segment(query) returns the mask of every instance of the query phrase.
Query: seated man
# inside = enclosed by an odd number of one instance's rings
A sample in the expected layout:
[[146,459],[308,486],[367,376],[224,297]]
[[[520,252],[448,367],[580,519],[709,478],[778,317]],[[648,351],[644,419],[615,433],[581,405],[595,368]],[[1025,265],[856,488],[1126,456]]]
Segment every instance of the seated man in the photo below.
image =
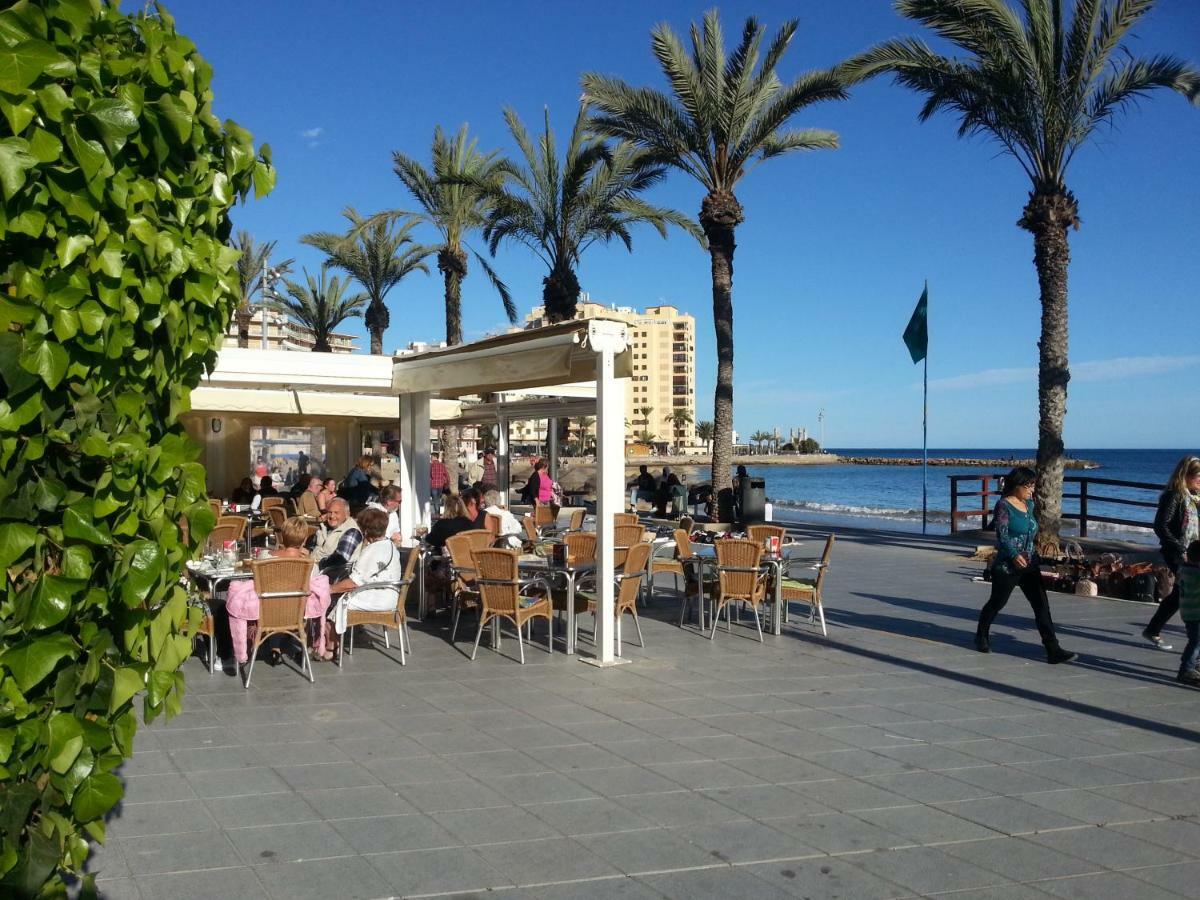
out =
[[340,580],[347,573],[359,554],[362,543],[362,533],[349,513],[349,505],[345,499],[338,497],[330,502],[323,521],[318,527],[316,534],[309,539],[308,546],[319,570],[328,575],[331,581]]
[[261,477],[258,495],[263,498],[270,497],[276,497],[280,496],[278,491],[274,487],[272,477],[268,474]]
[[255,489],[251,478],[247,477],[242,479],[238,487],[233,490],[230,499],[231,503],[242,505],[248,505],[253,501],[255,494]]
[[367,508],[382,511],[387,517],[385,536],[397,546],[403,546],[404,542],[399,519],[399,513],[402,497],[402,491],[400,487],[395,485],[390,485],[381,489],[377,501],[368,503]]
[[653,475],[648,472],[648,466],[644,465],[640,465],[638,475],[631,486],[636,487],[636,501],[644,501],[651,504],[655,502],[657,490],[657,483]]
[[313,519],[320,519],[321,511],[317,498],[322,489],[322,480],[316,476],[309,476],[306,480],[305,489],[295,499],[296,510],[298,515]]

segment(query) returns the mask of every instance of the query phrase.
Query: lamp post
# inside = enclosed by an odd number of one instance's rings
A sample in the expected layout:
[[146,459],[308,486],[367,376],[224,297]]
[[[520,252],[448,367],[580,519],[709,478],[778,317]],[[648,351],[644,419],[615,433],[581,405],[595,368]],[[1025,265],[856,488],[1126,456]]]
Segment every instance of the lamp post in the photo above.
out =
[[822,407],[819,411],[817,416],[820,430],[820,448],[823,452],[825,449],[824,430],[824,426],[823,424],[825,416],[825,412]]
[[[282,277],[282,273],[277,269],[269,265],[269,260],[264,259],[261,283],[261,300],[262,334],[261,348],[264,350],[268,349],[268,321],[267,316],[271,301],[280,299],[274,288],[275,283]],[[282,335],[281,337],[281,349],[282,347]]]

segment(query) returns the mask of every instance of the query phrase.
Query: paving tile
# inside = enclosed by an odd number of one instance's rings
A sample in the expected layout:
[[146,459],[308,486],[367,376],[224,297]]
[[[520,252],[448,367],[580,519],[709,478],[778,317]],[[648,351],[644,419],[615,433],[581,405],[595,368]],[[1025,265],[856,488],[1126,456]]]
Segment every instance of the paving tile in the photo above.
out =
[[571,773],[571,779],[591,790],[596,796],[618,797],[633,794],[658,793],[679,790],[680,784],[649,769],[638,766],[626,766],[615,768],[608,768],[577,771]]
[[721,788],[701,793],[750,818],[764,818],[808,815],[832,812],[831,808],[797,792],[779,785],[752,785],[737,787]]
[[1021,800],[1052,810],[1086,823],[1100,825],[1146,821],[1157,818],[1156,813],[1083,789],[1066,789],[1057,791],[1041,792],[1021,795]]
[[939,845],[939,849],[945,853],[1006,877],[1029,881],[1090,873],[1103,870],[1102,865],[1075,857],[1059,850],[1017,837],[999,837],[992,839]]
[[770,886],[792,897],[808,898],[812,900],[832,900],[844,898],[859,900],[893,900],[912,896],[912,891],[880,877],[846,860],[829,858],[821,859],[778,862],[748,866],[744,869]]
[[242,866],[242,859],[235,850],[228,836],[222,832],[214,831],[171,835],[143,836],[132,842],[122,845],[122,852],[130,870],[134,875],[153,874]]
[[532,775],[519,775],[488,779],[488,784],[511,801],[520,804],[526,804],[590,798],[597,796],[596,792],[588,788],[578,781],[558,773],[540,773]]
[[298,795],[325,820],[406,814],[416,812],[416,807],[390,787],[360,787],[305,791]]
[[203,801],[212,817],[224,829],[258,826],[288,824],[321,820],[323,816],[299,795],[288,793],[279,794],[215,798]]
[[1007,883],[1012,880],[931,847],[913,847],[856,856],[853,860],[854,864],[887,880],[909,888],[918,893],[926,894],[934,890],[954,890],[977,889]]
[[861,780],[840,778],[842,779],[808,782],[789,786],[793,792],[803,797],[819,803],[834,811],[849,812],[858,810],[875,809],[915,805],[910,798],[887,790],[873,783]]
[[354,849],[327,823],[319,821],[233,829],[226,833],[247,865],[260,866],[270,863],[294,862],[352,855]]
[[[597,877],[621,873],[620,869],[589,849],[592,838],[581,843],[569,838],[558,838],[476,847],[474,851],[509,882],[518,886]],[[595,839],[604,840],[614,836],[606,835]]]
[[1057,829],[1079,827],[1081,820],[1058,812],[1044,805],[1037,805],[1018,798],[1002,797],[991,797],[982,799],[936,804],[936,808],[1004,834],[1013,835],[1030,834]]
[[1200,884],[1200,862],[1187,862],[1170,865],[1126,870],[1124,874],[1184,897],[1194,897]]
[[[254,870],[248,867],[238,867],[205,871],[200,874],[191,872],[172,874],[141,876],[135,879],[143,898],[169,898],[173,900],[209,900],[214,897],[258,897],[263,895],[264,888]],[[108,900],[110,893],[106,886],[102,893],[103,897]]]
[[345,762],[329,764],[274,766],[275,770],[292,789],[299,791],[339,788],[349,788],[375,785],[379,783],[373,774],[354,763]]
[[602,878],[529,888],[513,889],[498,893],[501,898],[510,894],[515,898],[534,898],[534,900],[663,900],[664,894],[648,886],[641,881],[627,876],[614,876]]
[[633,875],[677,870],[728,862],[707,849],[689,841],[686,835],[677,830],[661,828],[648,830],[591,835],[580,840],[588,849],[626,874]]
[[1189,858],[1179,852],[1141,840],[1131,835],[1115,829],[1086,827],[1081,829],[1053,832],[1031,836],[1028,840],[1113,869],[1131,867],[1169,864],[1184,861]]
[[177,769],[182,772],[200,772],[213,770],[238,769],[264,765],[264,761],[255,748],[244,746],[183,749],[168,751],[170,758]]
[[185,773],[183,777],[174,773],[134,776],[123,779],[126,785],[125,803],[143,802],[161,802],[194,799],[198,796],[192,777]]
[[547,768],[567,774],[575,772],[598,769],[617,768],[628,765],[631,759],[597,746],[582,744],[567,746],[535,748],[527,750],[527,754]]
[[96,882],[99,895],[106,900],[145,900],[145,897],[155,895],[143,895],[139,890],[136,879],[129,877],[121,878],[107,878],[101,879]]
[[1039,882],[1037,888],[1051,895],[1072,900],[1128,900],[1131,896],[1141,900],[1178,900],[1179,895],[1128,875],[1112,872],[1097,874]]
[[797,838],[794,832],[776,829],[756,821],[736,821],[683,827],[674,830],[675,834],[706,851],[716,860],[739,864],[780,859],[796,859],[825,855],[824,851],[805,844]]
[[460,809],[468,809],[510,805],[511,800],[490,787],[473,779],[461,779],[454,781],[400,786],[398,790],[400,797],[417,809],[427,813]]
[[523,808],[544,822],[557,833],[566,836],[576,836],[638,830],[655,827],[660,824],[646,816],[640,815],[615,801],[603,798],[597,798],[528,805]]
[[855,816],[894,833],[910,838],[915,843],[924,844],[977,839],[994,836],[996,831],[936,808],[921,806],[859,811],[855,812]]
[[[463,844],[476,847],[486,844],[559,837],[563,834],[533,812],[538,806],[529,809],[512,806],[504,806],[481,809],[449,811],[434,813],[431,817],[444,829],[451,833]],[[593,801],[567,801],[567,804],[588,803]],[[565,804],[548,804],[552,806],[560,806]],[[409,849],[397,847],[393,849]]]
[[328,900],[335,897],[350,900],[376,900],[396,892],[387,879],[371,862],[379,857],[343,857],[309,862],[288,862],[260,867],[255,870],[256,875],[270,896],[279,900]]
[[1113,825],[1109,830],[1134,837],[1187,855],[1193,858],[1200,858],[1200,823],[1195,820],[1175,819],[1143,823]]
[[[236,770],[226,770],[191,773],[185,773],[185,777],[195,794],[205,799],[236,796],[259,795],[290,791],[292,787],[272,769],[264,767]],[[142,796],[139,790],[134,796]]]
[[109,817],[106,824],[108,835],[115,838],[131,838],[146,835],[167,834],[215,830],[218,826],[206,808],[204,802],[199,800],[183,800],[143,803],[121,803],[115,815]]
[[826,853],[835,854],[880,850],[913,845],[914,840],[845,813],[769,819],[764,822],[773,828],[791,836],[801,845],[814,847]]
[[438,849],[460,846],[463,842],[431,817],[420,813],[404,815],[343,819],[332,822],[332,826],[355,852],[362,854],[401,851]]
[[95,874],[98,878],[121,878],[130,876],[132,872],[121,849],[121,840],[110,836],[103,844],[93,841],[89,842],[89,855],[85,863],[84,871],[91,874]]
[[634,813],[661,825],[671,826],[735,820],[745,818],[742,814],[701,793],[681,790],[676,792],[644,795],[632,795],[619,798],[617,802]]
[[984,798],[995,795],[991,790],[951,777],[952,773],[932,772],[914,772],[891,775],[871,776],[861,780],[867,784],[881,788],[914,801],[925,804]]
[[736,897],[755,898],[786,898],[792,895],[772,886],[745,869],[711,868],[703,870],[640,876],[637,880],[654,891],[654,896],[682,900],[725,900]]

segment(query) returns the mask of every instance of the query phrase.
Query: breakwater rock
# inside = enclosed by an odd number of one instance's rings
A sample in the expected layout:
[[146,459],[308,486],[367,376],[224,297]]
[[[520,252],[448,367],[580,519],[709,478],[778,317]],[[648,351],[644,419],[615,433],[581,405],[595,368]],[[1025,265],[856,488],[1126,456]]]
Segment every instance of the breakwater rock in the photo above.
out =
[[[930,457],[927,462],[930,467],[965,467],[1005,470],[1018,466],[1027,466],[1036,469],[1036,460],[1028,459],[941,458]],[[922,459],[918,457],[899,458],[893,457],[864,457],[842,456],[837,459],[842,464],[889,466],[922,466]],[[1098,469],[1100,464],[1089,460],[1069,459],[1064,462],[1067,469]]]

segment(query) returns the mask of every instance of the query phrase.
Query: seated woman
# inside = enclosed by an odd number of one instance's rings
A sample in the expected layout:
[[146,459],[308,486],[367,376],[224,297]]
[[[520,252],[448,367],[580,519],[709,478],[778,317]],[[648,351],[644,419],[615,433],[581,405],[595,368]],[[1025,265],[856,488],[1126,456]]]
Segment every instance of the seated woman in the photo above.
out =
[[[355,518],[363,535],[364,544],[347,578],[331,585],[330,590],[333,595],[341,594],[369,583],[400,580],[403,575],[403,555],[387,537],[388,514],[376,508],[368,507]],[[357,592],[345,602],[338,601],[330,612],[338,637],[346,630],[345,610],[385,611],[397,608],[397,593],[392,589],[370,589]],[[337,646],[339,638],[333,638],[333,647]],[[333,657],[330,652],[324,659]]]
[[229,500],[234,504],[243,505],[249,504],[253,501],[255,494],[254,485],[250,477],[242,478],[240,485],[234,489]]
[[[233,581],[229,586],[226,606],[235,658],[239,666],[248,662],[248,623],[259,618],[260,602],[252,579]],[[315,619],[320,623],[313,641],[314,657],[328,659],[329,655],[325,648],[326,632],[323,623],[323,617],[330,603],[330,585],[327,577],[314,570],[309,583],[310,591],[305,610],[305,619]],[[302,547],[308,535],[308,525],[302,518],[294,517],[286,521],[280,531],[281,548],[269,552],[267,556],[275,558],[308,558],[310,553]],[[273,648],[271,660],[272,664],[277,662],[281,652]]]

